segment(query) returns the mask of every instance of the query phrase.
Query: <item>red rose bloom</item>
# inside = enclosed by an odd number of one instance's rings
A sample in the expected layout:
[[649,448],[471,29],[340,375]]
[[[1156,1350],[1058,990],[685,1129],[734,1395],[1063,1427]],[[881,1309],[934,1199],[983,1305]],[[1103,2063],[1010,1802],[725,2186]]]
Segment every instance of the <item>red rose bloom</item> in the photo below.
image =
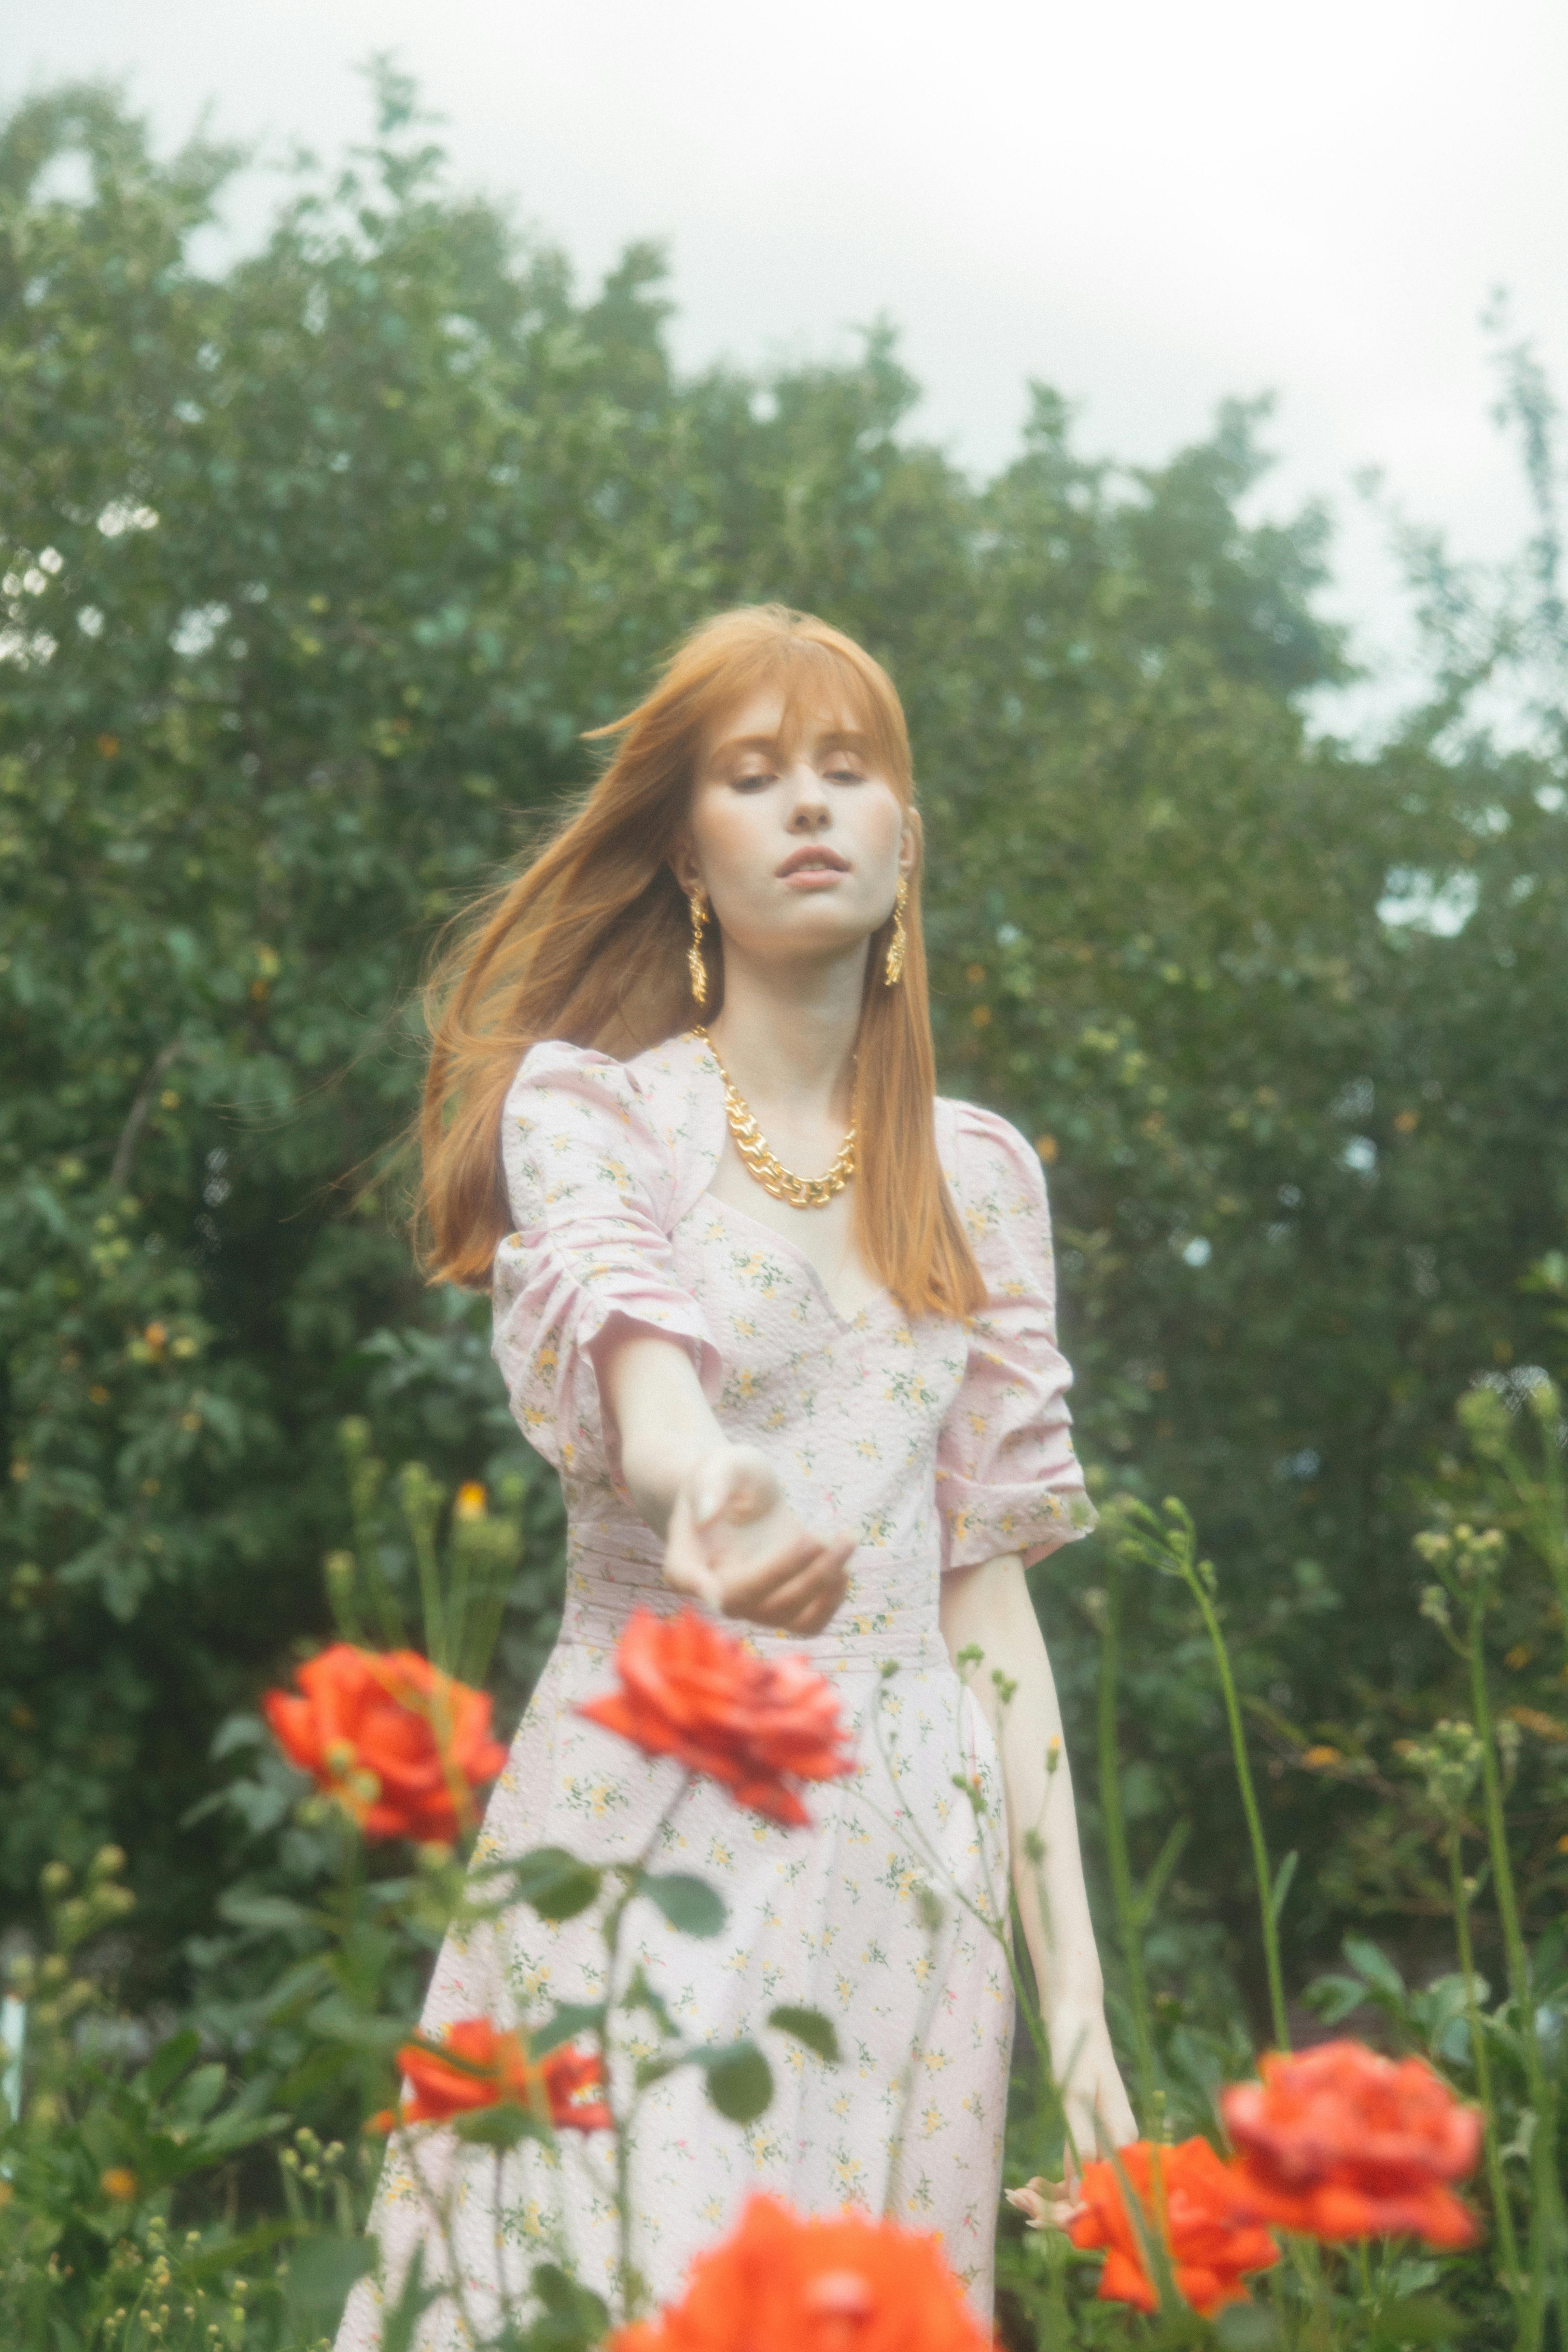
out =
[[458,2021],[444,2032],[439,2048],[416,2041],[405,2045],[395,2054],[408,2086],[400,2113],[405,2123],[446,2122],[461,2114],[500,2105],[531,2105],[531,2070],[521,2037],[515,2032],[500,2032],[487,2018]]
[[1448,2185],[1471,2172],[1479,2159],[1483,2126],[1479,2111],[1462,2104],[1424,2059],[1388,2060],[1356,2042],[1340,2039],[1295,2055],[1267,2053],[1260,2062],[1261,2083],[1232,2086],[1220,2095],[1221,2114],[1238,2155],[1232,2170],[1250,2210],[1258,2219],[1329,2242],[1407,2232],[1439,2249],[1461,2249],[1477,2238],[1476,2221]]
[[490,1736],[491,1698],[451,1678],[414,1652],[372,1653],[337,1643],[309,1661],[296,1672],[301,1696],[275,1690],[264,1694],[262,1711],[285,1754],[352,1813],[365,1836],[451,1844],[478,1817],[474,1791],[503,1769],[507,1750]]
[[934,2239],[848,2211],[835,2219],[805,2220],[773,2199],[753,2194],[731,2238],[693,2261],[683,2295],[651,2322],[626,2326],[611,2337],[605,2352],[992,2352],[988,2335],[973,2315]]
[[614,2128],[614,2117],[604,2096],[605,2080],[600,2058],[596,2053],[583,2053],[565,2046],[552,2052],[539,2063],[554,2126],[588,2132]]
[[791,1781],[827,1780],[853,1772],[855,1763],[843,1748],[837,1689],[802,1657],[766,1661],[691,1610],[666,1619],[641,1609],[630,1618],[616,1649],[622,1689],[582,1703],[576,1710],[653,1754],[667,1754],[728,1787],[737,1802],[785,1825],[806,1825],[810,1818]]
[[[1228,2168],[1206,2140],[1196,2137],[1159,2148],[1160,2192],[1155,2191],[1151,2145],[1142,2139],[1117,2151],[1117,2162],[1139,2201],[1144,2231],[1166,2244],[1176,2289],[1193,2309],[1205,2317],[1231,2302],[1247,2299],[1241,2274],[1270,2267],[1279,2257],[1279,2249],[1268,2233],[1239,2211]],[[1146,2266],[1143,2243],[1127,2205],[1115,2164],[1099,2159],[1083,2169],[1080,2210],[1068,2225],[1068,2236],[1079,2249],[1108,2249],[1098,2292],[1100,2298],[1129,2303],[1148,2313],[1158,2309],[1158,2293]]]
[[536,2063],[529,2053],[524,2037],[517,2032],[499,2032],[487,2018],[459,2020],[447,2030],[438,2047],[417,2041],[403,2045],[396,2056],[408,2085],[399,2118],[405,2124],[448,2122],[465,2113],[503,2105],[547,2110],[555,2126],[587,2131],[612,2127],[613,2118],[602,2096],[603,2077],[598,2056],[562,2047]]

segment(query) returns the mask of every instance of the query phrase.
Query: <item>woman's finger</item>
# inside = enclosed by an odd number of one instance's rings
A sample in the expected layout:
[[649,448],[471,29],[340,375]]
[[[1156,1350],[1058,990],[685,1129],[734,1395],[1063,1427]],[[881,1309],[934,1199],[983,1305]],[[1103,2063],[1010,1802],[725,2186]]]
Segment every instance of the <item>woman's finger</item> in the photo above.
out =
[[690,1513],[678,1501],[667,1538],[663,1566],[664,1581],[676,1592],[717,1609],[721,1604],[718,1577],[704,1555],[701,1546],[690,1524]]
[[811,1566],[820,1549],[816,1540],[802,1530],[788,1537],[760,1560],[719,1570],[723,1606],[728,1613],[754,1617],[771,1605],[777,1592]]
[[847,1555],[842,1544],[816,1548],[812,1557],[795,1576],[775,1587],[753,1611],[753,1621],[803,1635],[814,1634],[825,1626],[842,1601],[848,1582],[844,1569]]

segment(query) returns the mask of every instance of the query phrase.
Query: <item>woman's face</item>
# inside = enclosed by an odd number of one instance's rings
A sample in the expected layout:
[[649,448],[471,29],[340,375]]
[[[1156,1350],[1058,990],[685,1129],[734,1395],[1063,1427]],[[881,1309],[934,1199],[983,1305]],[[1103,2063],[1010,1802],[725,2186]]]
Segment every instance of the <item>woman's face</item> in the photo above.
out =
[[838,955],[867,940],[889,916],[900,875],[910,869],[916,854],[916,828],[891,782],[876,770],[868,743],[831,710],[796,712],[788,742],[780,740],[786,711],[782,689],[765,688],[734,707],[708,732],[698,758],[687,831],[671,864],[684,890],[702,887],[728,945],[760,961]]

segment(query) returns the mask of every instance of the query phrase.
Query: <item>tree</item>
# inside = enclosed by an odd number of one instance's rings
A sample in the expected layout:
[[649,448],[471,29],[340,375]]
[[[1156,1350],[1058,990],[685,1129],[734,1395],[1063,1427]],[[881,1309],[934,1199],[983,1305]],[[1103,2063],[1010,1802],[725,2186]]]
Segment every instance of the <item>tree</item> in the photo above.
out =
[[[0,460],[0,848],[7,918],[0,959],[0,1398],[11,1476],[0,1531],[15,1633],[0,1672],[6,1806],[0,1876],[19,1895],[54,1847],[77,1861],[111,1832],[136,1855],[151,1949],[202,1918],[225,1857],[218,1817],[183,1830],[215,1727],[321,1625],[320,1558],[345,1528],[334,1426],[363,1412],[386,1454],[423,1456],[444,1479],[528,1469],[487,1359],[484,1305],[420,1290],[400,1227],[393,1146],[419,1084],[414,982],[435,929],[523,848],[531,824],[590,772],[578,737],[631,704],[662,648],[716,605],[772,595],[820,610],[886,658],[907,695],[931,832],[928,898],[946,1082],[1015,1116],[1051,1165],[1087,1453],[1117,1481],[1184,1491],[1247,1597],[1252,1678],[1310,1717],[1351,1666],[1409,1675],[1404,1495],[1457,1386],[1532,1341],[1514,1279],[1561,1232],[1563,860],[1551,756],[1453,740],[1451,701],[1373,760],[1309,734],[1303,698],[1345,667],[1314,603],[1327,561],[1323,519],[1258,529],[1239,512],[1261,464],[1257,411],[1226,410],[1210,441],[1141,475],[1082,463],[1061,402],[1042,389],[1017,462],[981,486],[909,435],[912,386],[884,329],[842,365],[679,378],[668,360],[658,255],[639,247],[591,294],[489,204],[450,196],[405,84],[382,77],[376,141],[325,186],[303,178],[258,254],[205,278],[190,254],[234,157],[198,144],[165,162],[112,94],[73,89],[29,101],[0,132],[0,348],[9,425]],[[1227,1801],[1185,1787],[1207,1729],[1153,1623],[1144,1644],[1152,1809],[1198,1801],[1215,1816],[1178,1900],[1224,1909]],[[516,1704],[552,1627],[553,1491],[539,1474],[506,1670]],[[1477,908],[1455,937],[1380,917],[1398,874],[1468,877]],[[89,168],[80,202],[49,196],[46,165],[74,152]]]

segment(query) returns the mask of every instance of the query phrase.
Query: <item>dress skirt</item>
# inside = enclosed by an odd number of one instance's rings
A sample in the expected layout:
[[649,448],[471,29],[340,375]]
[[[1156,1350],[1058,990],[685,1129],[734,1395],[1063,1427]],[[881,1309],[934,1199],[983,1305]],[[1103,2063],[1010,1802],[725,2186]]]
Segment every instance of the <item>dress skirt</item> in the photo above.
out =
[[[578,1701],[615,1687],[613,1645],[567,1629],[545,1669],[489,1807],[475,1861],[555,1843],[599,1864],[637,1856],[675,1800],[648,1865],[705,1877],[727,1906],[723,1931],[709,1939],[677,1932],[647,1898],[633,1902],[623,1929],[620,1983],[640,1964],[685,2039],[714,2045],[752,2035],[770,2059],[774,2092],[766,2112],[746,2126],[725,2120],[707,2099],[703,2071],[689,2064],[642,2094],[629,2142],[634,2260],[658,2303],[674,2296],[692,2255],[725,2234],[752,2189],[776,2194],[803,2213],[830,2215],[849,2205],[941,2236],[944,2253],[987,2321],[1015,2000],[1005,1951],[967,1906],[1006,1920],[1005,1842],[1000,1771],[989,1727],[937,1643],[912,1643],[885,1676],[889,1645],[870,1636],[812,1658],[836,1679],[858,1769],[853,1777],[805,1790],[811,1828],[785,1828],[737,1807],[719,1784],[683,1774],[574,1712]],[[380,2238],[384,2288],[357,2288],[339,2338],[339,2352],[377,2345],[382,2291],[395,2295],[415,2244],[424,2240],[426,2278],[447,2273],[426,2199],[448,2203],[466,2316],[481,2337],[498,2325],[500,2290],[523,2295],[534,2263],[561,2262],[613,2305],[617,2252],[611,2136],[563,2131],[555,2148],[527,2141],[500,2159],[430,2125],[392,2144],[371,2225]],[[466,2016],[536,2027],[560,2004],[604,1999],[604,1896],[590,1911],[551,1924],[523,1906],[443,1947],[422,2021],[428,2038]],[[832,2065],[765,2021],[778,2003],[816,2006],[834,2022],[841,2063]],[[430,2312],[418,2343],[431,2352],[468,2344],[463,2309],[450,2295]],[[620,2025],[621,2075],[661,2045],[640,2012]]]

